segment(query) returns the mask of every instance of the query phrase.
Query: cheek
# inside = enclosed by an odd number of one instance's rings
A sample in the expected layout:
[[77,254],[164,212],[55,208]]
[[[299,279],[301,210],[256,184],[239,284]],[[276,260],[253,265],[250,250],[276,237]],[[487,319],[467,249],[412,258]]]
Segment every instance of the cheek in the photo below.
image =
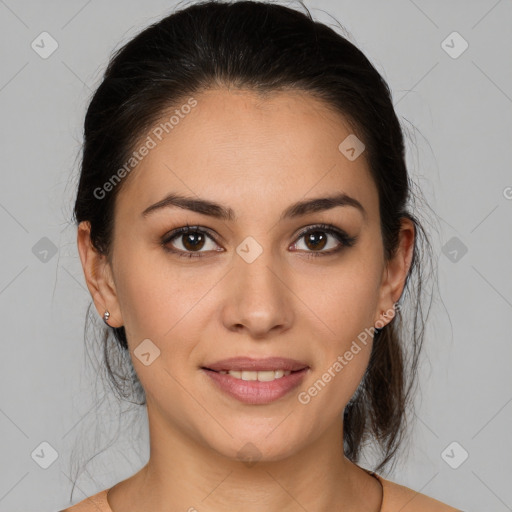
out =
[[308,303],[321,320],[328,326],[330,332],[336,343],[355,337],[366,328],[373,326],[373,320],[379,297],[378,290],[379,278],[371,265],[364,262],[355,262],[350,265],[342,266],[317,280],[312,292],[309,296]]
[[[221,276],[214,272],[198,272],[193,266],[177,268],[161,258],[156,261],[141,253],[130,255],[127,251],[118,263],[119,279],[118,295],[129,347],[132,353],[144,339],[150,339],[161,352],[157,361],[174,373],[181,374],[187,371],[198,341],[204,337],[205,325],[212,321],[212,315],[218,310],[215,300],[215,286],[219,281]],[[137,361],[133,361],[138,373],[144,373],[145,368]],[[155,386],[153,382],[143,382],[143,385]],[[141,381],[146,380],[141,374]]]
[[200,292],[195,284],[183,278],[181,272],[171,272],[171,266],[156,262],[141,251],[131,253],[127,251],[118,259],[116,268],[118,275],[116,288],[119,302],[127,335],[131,336],[135,343],[137,339],[152,338],[161,342],[170,336],[178,323],[200,298]]
[[[177,410],[184,410],[191,403],[179,382],[185,381],[191,354],[201,334],[201,324],[193,320],[205,314],[205,301],[201,299],[212,285],[204,275],[201,283],[189,274],[171,269],[171,265],[164,265],[161,260],[158,265],[138,254],[130,255],[127,251],[117,262],[120,280],[117,291],[133,365],[145,392],[158,403],[167,403]],[[149,347],[143,351],[150,352],[154,359],[148,366],[138,359],[139,347]],[[157,347],[149,344],[140,345],[147,338]]]
[[379,282],[377,264],[355,257],[350,263],[332,272],[328,276],[317,281],[317,286],[310,302],[318,320],[318,327],[327,334],[325,338],[317,339],[323,348],[317,352],[319,364],[312,381],[313,388],[306,389],[307,394],[314,400],[326,407],[332,407],[334,411],[340,412],[357,389],[368,365],[373,342],[373,319],[378,300],[377,286]]
[[354,336],[340,337],[337,343],[325,347],[325,356],[322,363],[317,368],[298,396],[298,401],[306,407],[311,407],[312,416],[320,415],[324,417],[323,421],[327,424],[340,415],[360,384],[368,366],[372,345],[371,333],[364,333],[364,336],[356,337],[359,332]]

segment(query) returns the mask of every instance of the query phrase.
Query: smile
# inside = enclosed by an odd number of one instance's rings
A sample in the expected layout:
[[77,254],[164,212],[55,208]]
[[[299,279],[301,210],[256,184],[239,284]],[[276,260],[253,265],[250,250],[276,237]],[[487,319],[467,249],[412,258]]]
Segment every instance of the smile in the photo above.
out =
[[235,378],[240,379],[246,381],[253,381],[257,380],[261,382],[266,382],[281,378],[284,376],[290,375],[291,371],[287,370],[278,370],[248,371],[225,370],[223,371],[219,371],[219,373],[224,374],[228,374]]

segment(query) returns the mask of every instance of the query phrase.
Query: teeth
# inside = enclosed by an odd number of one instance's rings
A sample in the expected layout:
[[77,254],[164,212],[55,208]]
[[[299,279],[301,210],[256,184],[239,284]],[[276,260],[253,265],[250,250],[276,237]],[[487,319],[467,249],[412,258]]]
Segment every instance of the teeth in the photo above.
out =
[[229,371],[221,371],[218,373],[228,374],[238,379],[249,381],[254,381],[256,380],[264,382],[271,381],[289,375],[292,371],[284,370],[280,370],[272,371],[274,370],[262,371],[236,371],[233,370]]

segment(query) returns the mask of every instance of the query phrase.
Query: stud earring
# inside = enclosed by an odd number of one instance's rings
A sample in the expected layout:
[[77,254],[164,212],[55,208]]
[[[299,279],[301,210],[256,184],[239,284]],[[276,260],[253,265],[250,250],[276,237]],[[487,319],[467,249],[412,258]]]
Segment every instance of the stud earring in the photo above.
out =
[[110,314],[107,309],[104,313],[103,317],[103,321],[104,321],[106,325],[110,325],[108,323],[109,316],[110,318]]

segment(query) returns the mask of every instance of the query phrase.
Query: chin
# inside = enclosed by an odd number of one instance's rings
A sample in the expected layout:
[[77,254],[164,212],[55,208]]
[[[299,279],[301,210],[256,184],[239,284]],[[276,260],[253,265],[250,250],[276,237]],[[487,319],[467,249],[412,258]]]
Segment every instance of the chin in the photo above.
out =
[[212,440],[206,441],[210,446],[213,449],[222,456],[233,461],[243,462],[247,467],[251,467],[255,465],[259,462],[272,462],[284,460],[296,453],[300,442],[294,443],[293,438],[286,429],[281,433],[277,433],[278,428],[274,433],[269,434],[273,429],[267,429],[259,434],[252,432],[243,432],[238,430],[236,435],[232,438],[223,437],[221,444]]

